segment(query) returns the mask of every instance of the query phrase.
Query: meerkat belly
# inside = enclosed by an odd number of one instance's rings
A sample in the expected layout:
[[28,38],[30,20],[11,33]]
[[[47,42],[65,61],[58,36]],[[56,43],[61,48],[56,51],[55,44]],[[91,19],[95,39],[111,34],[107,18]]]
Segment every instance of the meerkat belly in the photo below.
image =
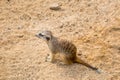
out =
[[48,43],[49,49],[50,49],[52,53],[58,53],[59,51],[59,45],[57,40],[56,39],[52,39],[54,40],[50,40],[52,41]]
[[48,46],[52,53],[57,53],[58,51],[56,45],[50,43],[49,45],[48,43]]

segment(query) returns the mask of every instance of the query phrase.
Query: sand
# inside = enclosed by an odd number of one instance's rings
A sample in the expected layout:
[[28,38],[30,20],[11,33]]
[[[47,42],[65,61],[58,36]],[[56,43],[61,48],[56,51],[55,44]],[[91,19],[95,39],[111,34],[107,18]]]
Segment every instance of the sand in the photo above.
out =
[[[0,0],[0,80],[120,80],[120,0]],[[79,57],[85,61],[93,66],[98,67],[101,71],[101,75],[92,70],[80,64],[74,64],[69,66],[67,65],[62,65],[60,60],[56,60],[56,63],[45,62],[45,58],[50,52],[46,44],[43,40],[36,38],[34,35],[40,31],[44,30],[46,29],[52,31],[54,35],[60,38],[69,40],[73,42],[76,46],[78,50]],[[51,10],[49,6],[55,3],[60,5],[60,10]]]

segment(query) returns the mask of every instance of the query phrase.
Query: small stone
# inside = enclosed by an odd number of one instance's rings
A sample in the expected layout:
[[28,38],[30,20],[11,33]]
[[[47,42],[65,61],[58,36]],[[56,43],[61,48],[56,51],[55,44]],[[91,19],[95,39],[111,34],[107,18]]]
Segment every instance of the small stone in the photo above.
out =
[[63,28],[63,25],[62,25],[58,28]]
[[0,61],[1,60],[4,58],[0,57]]
[[41,64],[41,62],[38,62],[38,64]]
[[23,35],[19,35],[16,37],[22,38],[25,36]]
[[62,30],[59,31],[62,32]]
[[11,0],[6,0],[9,2]]
[[90,41],[91,40],[86,40],[85,43],[89,43]]
[[94,36],[98,36],[96,33]]
[[120,50],[120,47],[117,49]]
[[51,4],[50,7],[51,10],[60,10],[61,9],[59,4],[57,3],[53,3],[55,4]]
[[8,30],[11,30],[11,28],[8,28]]
[[119,27],[115,27],[115,28],[110,29],[114,31],[119,31],[120,29]]
[[22,26],[18,26],[17,29],[22,29],[24,27]]
[[92,26],[88,27],[91,29],[92,29]]
[[75,34],[78,34],[80,32],[75,32]]

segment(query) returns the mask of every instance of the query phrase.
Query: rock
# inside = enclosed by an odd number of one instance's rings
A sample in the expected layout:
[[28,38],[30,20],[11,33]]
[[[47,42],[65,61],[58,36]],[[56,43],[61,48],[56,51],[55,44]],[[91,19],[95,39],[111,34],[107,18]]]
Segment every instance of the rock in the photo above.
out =
[[17,29],[22,29],[24,27],[22,26],[18,26]]
[[23,36],[25,35],[19,35],[16,37],[21,38],[25,37]]
[[50,7],[51,10],[60,10],[61,9],[59,4],[57,3],[53,3],[55,4],[51,4]]
[[11,0],[6,0],[9,2]]
[[11,28],[6,28],[9,30],[11,30]]
[[120,28],[119,27],[115,27],[110,30],[116,31],[120,31]]

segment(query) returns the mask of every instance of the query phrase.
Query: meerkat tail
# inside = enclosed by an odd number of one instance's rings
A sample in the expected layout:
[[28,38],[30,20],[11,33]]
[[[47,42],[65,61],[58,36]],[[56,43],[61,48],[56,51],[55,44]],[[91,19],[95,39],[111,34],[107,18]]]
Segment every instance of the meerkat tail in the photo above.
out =
[[96,72],[100,73],[101,72],[97,69],[99,68],[94,67],[89,64],[78,58],[77,57],[76,62],[86,66],[86,67],[91,68],[91,69],[96,71]]

